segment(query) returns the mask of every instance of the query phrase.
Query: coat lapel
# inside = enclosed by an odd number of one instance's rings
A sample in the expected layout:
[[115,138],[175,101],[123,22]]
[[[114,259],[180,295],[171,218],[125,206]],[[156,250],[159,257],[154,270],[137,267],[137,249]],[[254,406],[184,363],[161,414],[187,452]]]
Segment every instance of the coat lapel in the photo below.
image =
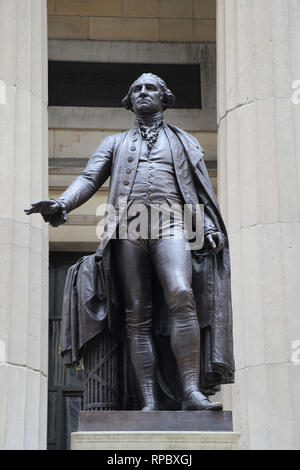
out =
[[175,126],[169,125],[170,124],[166,125],[174,132],[180,140],[193,167],[196,167],[199,162],[203,157],[204,154],[203,150],[197,140],[180,129]]

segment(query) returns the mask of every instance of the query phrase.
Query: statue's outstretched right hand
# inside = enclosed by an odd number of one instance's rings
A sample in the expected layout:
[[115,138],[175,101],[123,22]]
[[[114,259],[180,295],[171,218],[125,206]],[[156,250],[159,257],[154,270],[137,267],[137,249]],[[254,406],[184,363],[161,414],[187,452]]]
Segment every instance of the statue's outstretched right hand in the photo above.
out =
[[46,216],[49,215],[53,215],[60,211],[61,207],[59,203],[57,201],[53,200],[42,200],[32,204],[29,208],[24,210],[24,212],[28,215],[32,214],[33,213],[39,213]]
[[54,228],[66,222],[67,218],[66,211],[64,205],[55,200],[51,199],[49,200],[42,200],[34,203],[28,208],[23,211],[28,215],[35,213],[40,213],[42,216],[45,222],[49,222]]

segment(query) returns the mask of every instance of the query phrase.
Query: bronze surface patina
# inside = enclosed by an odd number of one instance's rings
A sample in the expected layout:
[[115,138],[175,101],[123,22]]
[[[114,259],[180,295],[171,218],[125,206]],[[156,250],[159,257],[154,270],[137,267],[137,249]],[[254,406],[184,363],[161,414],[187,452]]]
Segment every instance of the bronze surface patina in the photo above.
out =
[[[46,200],[33,203],[26,213],[41,213],[45,221],[55,227],[67,221],[67,214],[84,203],[110,178],[108,205],[116,209],[115,227],[111,230],[111,218],[107,215],[105,233],[95,257],[81,261],[69,274],[65,287],[62,352],[66,365],[76,364],[90,343],[95,348],[103,335],[109,335],[107,350],[103,349],[101,355],[111,355],[113,350],[118,350],[119,357],[106,372],[108,380],[118,389],[113,405],[100,403],[92,409],[140,409],[144,411],[167,410],[222,410],[222,403],[209,401],[208,397],[220,389],[221,384],[234,383],[234,370],[228,237],[203,159],[203,152],[197,140],[192,135],[164,122],[163,111],[174,103],[175,98],[162,79],[152,74],[143,74],[131,86],[123,102],[124,107],[135,114],[136,120],[131,130],[104,138],[84,170],[57,200]],[[194,207],[201,205],[204,209],[203,225],[204,243],[192,249],[182,220],[167,219],[160,226],[160,236],[152,236],[151,226],[152,208],[164,206],[168,212],[173,205],[182,209],[185,205],[191,208],[191,221],[195,215]],[[147,221],[151,223],[139,238],[128,232],[126,237],[121,236],[121,222],[124,211],[120,202],[125,200],[127,212],[137,205],[144,208]],[[90,371],[95,374],[95,358],[89,356],[86,360]],[[126,220],[126,225],[136,221],[137,214],[133,210]],[[75,303],[72,288],[76,280],[78,291]],[[93,300],[84,300],[89,291]],[[137,399],[132,398],[134,386]],[[166,228],[169,236],[163,236]]]

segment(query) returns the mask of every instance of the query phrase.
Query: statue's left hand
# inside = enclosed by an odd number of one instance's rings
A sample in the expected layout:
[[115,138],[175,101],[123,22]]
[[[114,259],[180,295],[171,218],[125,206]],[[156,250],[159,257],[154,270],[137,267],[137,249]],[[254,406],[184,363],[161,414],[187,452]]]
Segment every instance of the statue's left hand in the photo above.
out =
[[213,233],[209,233],[206,237],[206,239],[209,245],[214,251],[216,254],[223,250],[224,246],[224,242],[225,242],[223,233],[221,232],[215,232]]

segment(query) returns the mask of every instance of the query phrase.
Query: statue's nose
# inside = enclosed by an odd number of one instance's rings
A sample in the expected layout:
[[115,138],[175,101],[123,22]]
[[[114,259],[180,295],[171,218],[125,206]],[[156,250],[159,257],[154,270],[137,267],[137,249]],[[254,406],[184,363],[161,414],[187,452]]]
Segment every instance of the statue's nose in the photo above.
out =
[[147,95],[147,91],[145,87],[143,86],[140,92],[141,97],[142,96],[146,96]]

